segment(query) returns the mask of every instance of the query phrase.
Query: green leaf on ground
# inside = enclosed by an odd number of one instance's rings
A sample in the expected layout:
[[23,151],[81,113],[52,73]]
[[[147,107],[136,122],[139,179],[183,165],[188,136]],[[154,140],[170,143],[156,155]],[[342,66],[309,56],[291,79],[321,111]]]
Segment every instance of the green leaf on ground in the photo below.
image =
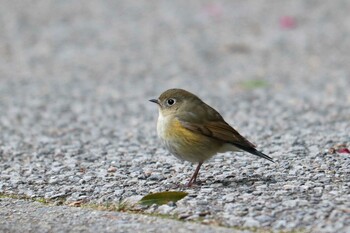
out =
[[166,192],[162,192],[149,194],[143,197],[139,202],[142,205],[146,205],[148,206],[154,204],[160,205],[165,204],[172,201],[172,202],[176,202],[181,199],[188,195],[189,194],[185,192],[173,191],[168,191]]
[[255,79],[253,80],[249,80],[241,82],[241,86],[246,89],[250,89],[263,88],[268,86],[268,82],[264,80],[259,79]]

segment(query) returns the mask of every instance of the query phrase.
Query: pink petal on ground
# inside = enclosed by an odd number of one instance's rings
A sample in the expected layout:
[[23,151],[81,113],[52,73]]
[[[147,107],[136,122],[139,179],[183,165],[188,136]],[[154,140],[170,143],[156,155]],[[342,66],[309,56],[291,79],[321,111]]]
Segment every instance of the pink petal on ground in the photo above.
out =
[[279,24],[281,28],[286,29],[292,29],[296,27],[296,21],[294,17],[290,16],[282,16],[279,20]]
[[208,4],[203,7],[203,11],[207,16],[212,17],[218,18],[222,16],[223,12],[223,6],[220,4]]
[[345,153],[350,154],[350,150],[347,148],[340,148],[342,149],[338,149],[337,152],[340,153]]

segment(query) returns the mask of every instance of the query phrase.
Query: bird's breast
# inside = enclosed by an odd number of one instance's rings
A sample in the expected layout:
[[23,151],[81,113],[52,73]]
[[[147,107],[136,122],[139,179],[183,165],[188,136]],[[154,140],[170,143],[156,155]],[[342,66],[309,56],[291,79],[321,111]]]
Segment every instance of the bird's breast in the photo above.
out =
[[168,150],[177,157],[183,160],[194,162],[202,162],[210,158],[220,150],[222,143],[219,142],[204,135],[191,131],[184,127],[181,123],[176,117],[168,116],[164,116],[160,114],[158,120],[157,127],[157,131],[158,135]]
[[203,140],[203,136],[195,133],[183,127],[179,120],[175,117],[171,116],[165,116],[161,114],[161,111],[159,114],[157,125],[157,131],[158,135],[162,140],[175,141],[183,141],[181,140],[191,141],[196,142],[194,141],[199,141]]
[[159,113],[157,124],[157,133],[160,138],[161,138],[165,137],[167,133],[166,134],[167,128],[168,126],[171,121],[172,120],[168,117],[164,117],[162,113],[161,112],[160,110]]

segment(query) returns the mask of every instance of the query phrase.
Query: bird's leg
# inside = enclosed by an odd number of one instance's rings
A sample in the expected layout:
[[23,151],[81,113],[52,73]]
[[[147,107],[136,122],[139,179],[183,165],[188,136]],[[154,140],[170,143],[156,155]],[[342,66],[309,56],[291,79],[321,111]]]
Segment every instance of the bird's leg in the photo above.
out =
[[187,185],[187,187],[191,187],[193,183],[195,183],[199,172],[200,168],[203,163],[204,162],[199,162],[199,163],[195,171]]

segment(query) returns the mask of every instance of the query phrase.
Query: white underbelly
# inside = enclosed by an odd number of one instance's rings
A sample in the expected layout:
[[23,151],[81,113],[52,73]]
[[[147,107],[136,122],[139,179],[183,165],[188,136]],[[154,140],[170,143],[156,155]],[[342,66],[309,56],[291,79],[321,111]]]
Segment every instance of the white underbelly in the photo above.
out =
[[159,110],[159,114],[157,124],[157,133],[158,135],[162,140],[166,138],[167,134],[167,128],[169,125],[170,121],[170,117],[168,116],[164,117],[160,111]]

